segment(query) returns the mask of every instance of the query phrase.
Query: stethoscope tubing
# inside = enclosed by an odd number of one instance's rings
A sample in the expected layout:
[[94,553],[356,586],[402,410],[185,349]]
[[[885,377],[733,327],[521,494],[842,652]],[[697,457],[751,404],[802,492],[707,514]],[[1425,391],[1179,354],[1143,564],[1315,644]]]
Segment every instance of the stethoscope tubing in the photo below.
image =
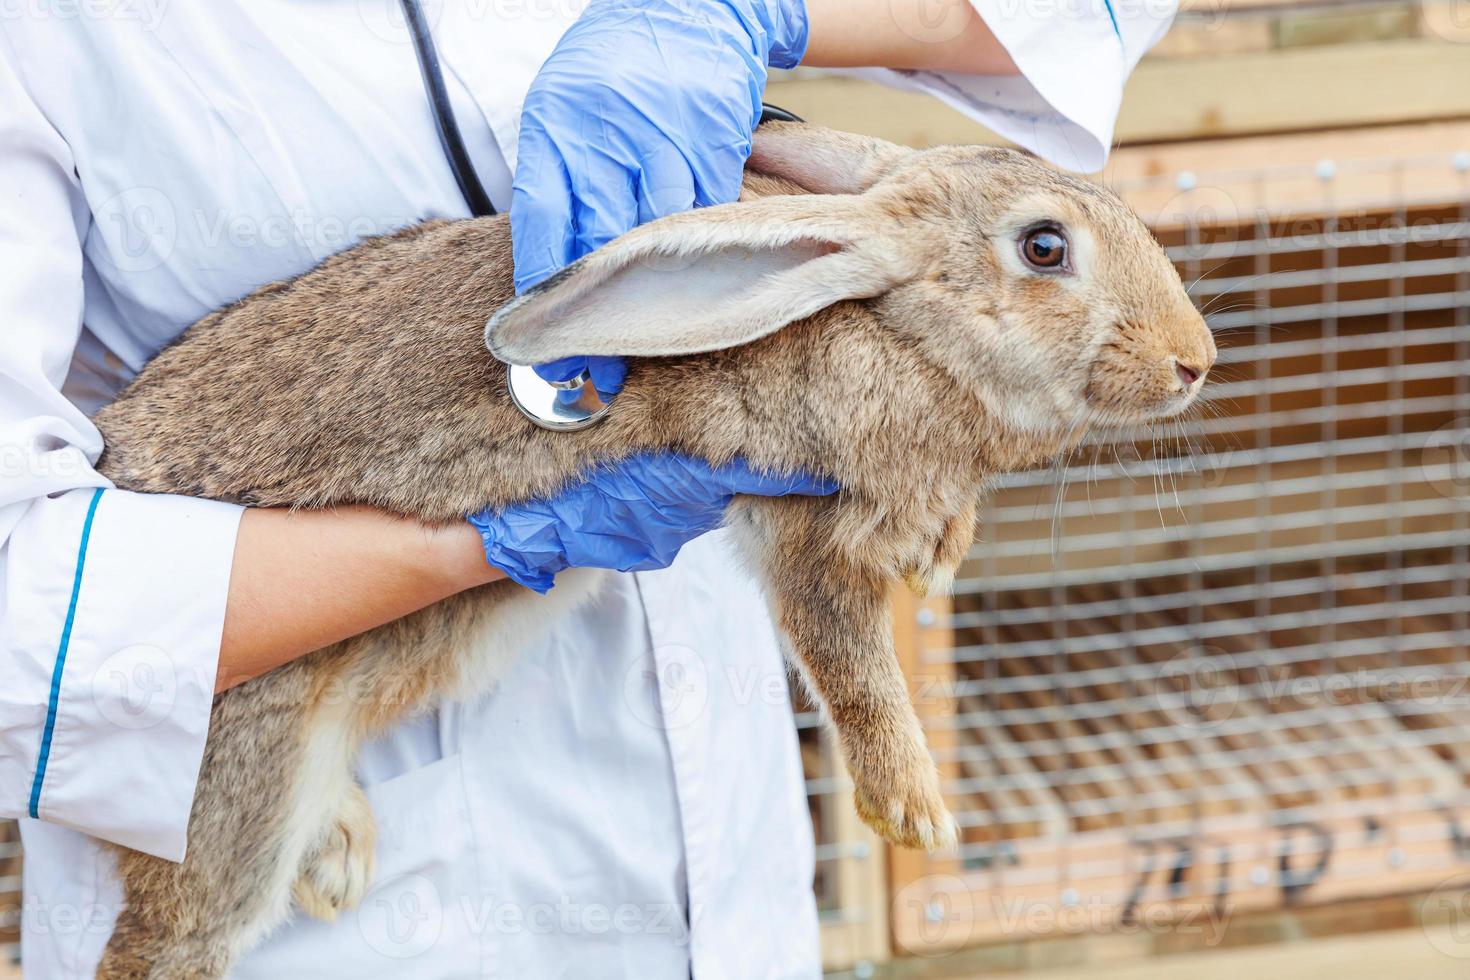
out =
[[[419,0],[400,0],[406,23],[413,42],[423,82],[442,150],[470,213],[476,217],[496,215],[497,211],[480,181],[464,143],[444,82],[436,48]],[[507,382],[511,400],[524,416],[540,427],[556,431],[573,431],[591,426],[606,416],[609,407],[588,390],[592,382],[586,374],[570,383],[555,384],[545,381],[524,366],[508,365]],[[763,103],[758,124],[775,120],[801,122],[800,117],[781,108]],[[568,390],[582,390],[584,398],[578,399],[565,397]]]

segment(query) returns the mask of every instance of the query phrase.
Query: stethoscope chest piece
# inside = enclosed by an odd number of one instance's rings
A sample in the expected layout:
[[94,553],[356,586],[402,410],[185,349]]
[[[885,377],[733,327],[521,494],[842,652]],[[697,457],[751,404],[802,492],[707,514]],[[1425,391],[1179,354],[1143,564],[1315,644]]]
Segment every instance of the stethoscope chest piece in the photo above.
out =
[[601,420],[609,412],[610,404],[601,400],[587,371],[566,382],[550,382],[540,377],[530,365],[509,365],[507,377],[510,397],[517,409],[538,426],[551,430],[566,431],[583,429]]

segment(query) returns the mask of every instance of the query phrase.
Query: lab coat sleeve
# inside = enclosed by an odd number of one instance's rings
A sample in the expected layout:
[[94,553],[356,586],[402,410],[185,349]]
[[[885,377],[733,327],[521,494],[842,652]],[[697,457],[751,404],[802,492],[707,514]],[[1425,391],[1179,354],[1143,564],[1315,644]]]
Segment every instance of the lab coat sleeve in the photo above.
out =
[[[942,72],[871,69],[858,72],[893,86],[930,93],[1008,140],[1070,170],[1096,172],[1106,164],[1125,83],[1141,57],[1170,29],[1178,0],[1062,0],[1050,3],[1022,3],[1015,0],[971,0],[972,4],[1020,71],[1019,77],[984,76]],[[917,22],[907,28],[914,32],[945,31],[947,22],[942,17],[931,24]]]
[[182,497],[136,494],[115,489],[93,468],[103,448],[99,431],[60,392],[82,327],[82,241],[90,219],[68,148],[28,94],[0,35],[0,371],[0,816],[37,818],[176,861],[184,855],[187,822],[207,732],[239,507]]

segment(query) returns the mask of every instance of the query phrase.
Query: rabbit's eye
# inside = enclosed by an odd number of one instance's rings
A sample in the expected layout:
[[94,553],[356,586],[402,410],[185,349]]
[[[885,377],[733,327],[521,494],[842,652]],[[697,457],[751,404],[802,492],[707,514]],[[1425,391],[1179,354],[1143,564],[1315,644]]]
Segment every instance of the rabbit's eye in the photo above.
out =
[[1068,243],[1061,231],[1054,227],[1046,226],[1029,231],[1021,243],[1021,253],[1026,262],[1033,267],[1042,270],[1057,270],[1066,264]]

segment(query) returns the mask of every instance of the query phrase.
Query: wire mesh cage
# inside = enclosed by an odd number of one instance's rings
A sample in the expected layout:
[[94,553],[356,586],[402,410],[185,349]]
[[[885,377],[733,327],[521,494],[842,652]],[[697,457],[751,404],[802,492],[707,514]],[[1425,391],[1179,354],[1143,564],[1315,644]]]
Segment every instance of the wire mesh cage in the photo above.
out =
[[0,820],[0,976],[4,975],[8,965],[19,963],[20,893],[20,846],[18,829],[14,822]]

